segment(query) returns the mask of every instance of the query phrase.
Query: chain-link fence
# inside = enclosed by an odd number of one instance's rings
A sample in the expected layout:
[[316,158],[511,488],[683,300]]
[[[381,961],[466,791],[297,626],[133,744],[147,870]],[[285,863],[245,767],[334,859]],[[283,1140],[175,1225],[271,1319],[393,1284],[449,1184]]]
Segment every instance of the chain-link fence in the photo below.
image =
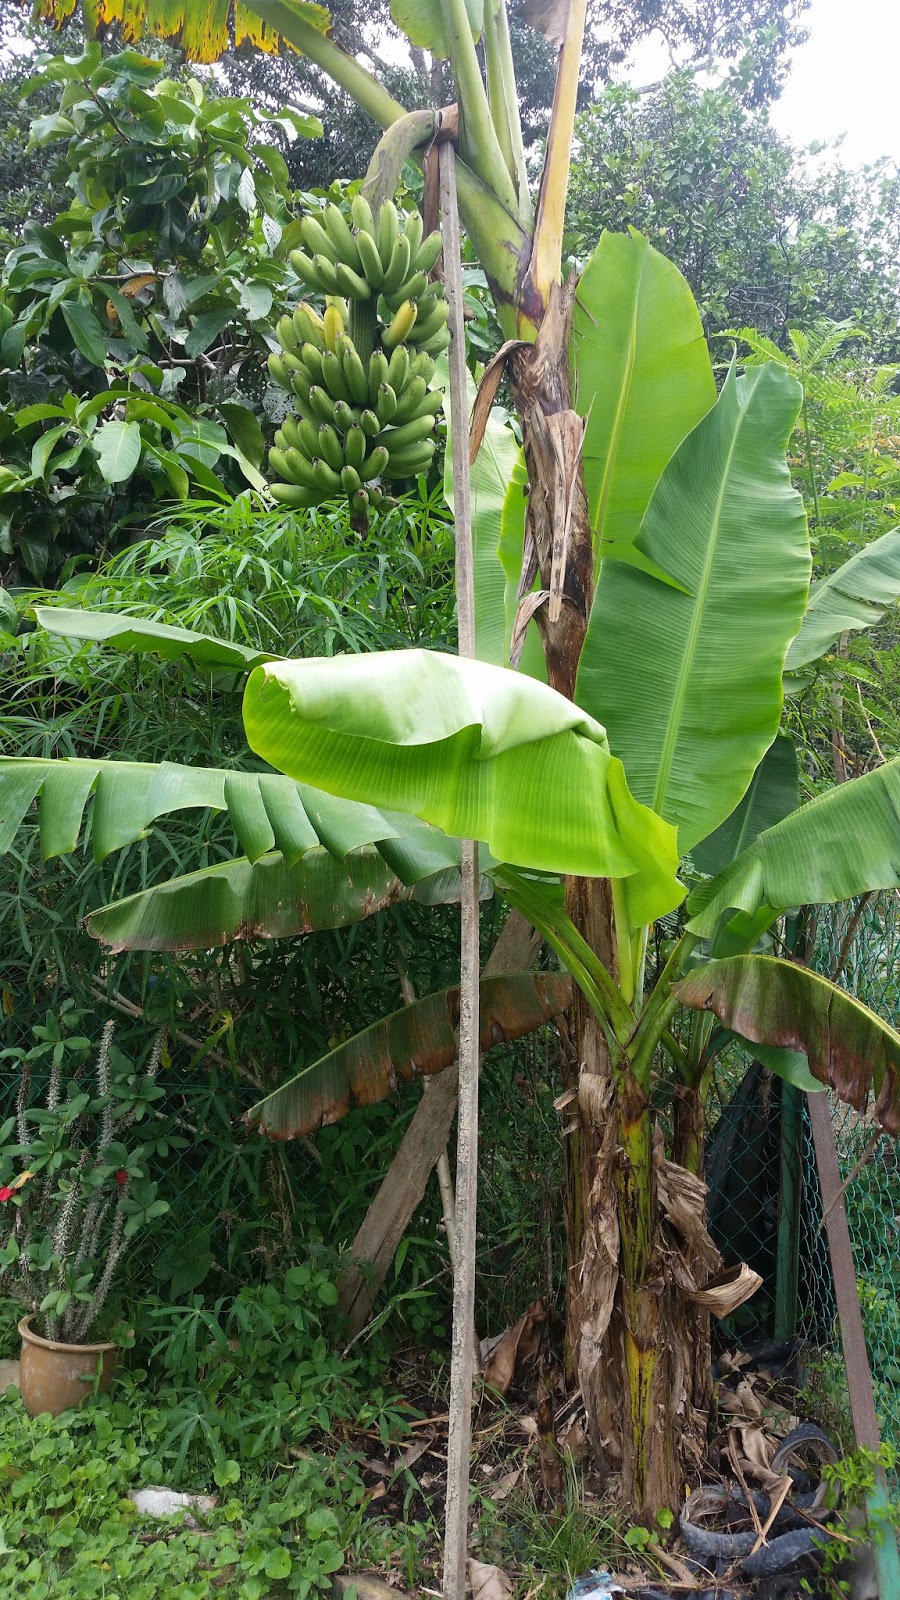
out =
[[[900,1454],[900,1146],[880,1130],[874,1119],[834,1101],[833,1124],[857,1280],[881,1437]],[[857,997],[893,1026],[900,1024],[900,896],[895,890],[833,908],[821,908],[810,932],[811,964]],[[842,1382],[843,1373],[833,1291],[809,1121],[805,1116],[801,1141],[802,1195],[800,1253],[805,1266],[800,1327],[812,1349],[818,1353],[826,1382],[831,1362],[833,1381]]]

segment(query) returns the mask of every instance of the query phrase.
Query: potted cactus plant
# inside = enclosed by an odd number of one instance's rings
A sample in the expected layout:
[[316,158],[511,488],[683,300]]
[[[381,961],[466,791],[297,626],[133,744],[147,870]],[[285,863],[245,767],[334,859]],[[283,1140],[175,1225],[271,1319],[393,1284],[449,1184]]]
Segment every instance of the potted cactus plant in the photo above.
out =
[[163,1041],[160,1033],[141,1071],[114,1048],[114,1023],[106,1024],[95,1051],[90,1040],[73,1030],[79,1019],[69,1001],[34,1029],[34,1045],[4,1050],[0,1059],[18,1059],[21,1068],[15,1110],[0,1127],[0,1217],[10,1228],[0,1251],[0,1293],[22,1306],[20,1388],[28,1411],[58,1413],[81,1402],[95,1381],[105,1390],[111,1381],[123,1335],[115,1329],[114,1294],[120,1267],[138,1232],[151,1227],[169,1209],[146,1174],[146,1145],[128,1137],[136,1122],[163,1092],[156,1083]]

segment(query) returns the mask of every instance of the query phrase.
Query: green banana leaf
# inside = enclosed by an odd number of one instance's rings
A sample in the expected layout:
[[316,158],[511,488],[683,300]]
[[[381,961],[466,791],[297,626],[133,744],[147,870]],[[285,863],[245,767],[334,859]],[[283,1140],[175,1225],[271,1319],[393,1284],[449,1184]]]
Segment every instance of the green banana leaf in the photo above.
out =
[[604,232],[580,279],[572,319],[571,356],[576,410],[586,419],[583,461],[596,564],[610,556],[658,573],[658,566],[636,542],[641,522],[663,469],[689,433],[716,402],[716,388],[700,316],[688,285],[676,267],[632,230],[628,235]]
[[407,816],[390,817],[372,807],[351,804],[277,774],[193,768],[172,763],[153,764],[112,760],[0,758],[0,854],[8,850],[37,798],[41,849],[44,860],[76,850],[89,798],[93,797],[90,826],[95,861],[141,838],[158,819],[182,808],[227,809],[240,845],[251,862],[277,848],[289,867],[321,844],[338,861],[362,846],[375,844],[391,872],[409,883],[459,865],[459,844]]
[[719,873],[749,846],[758,835],[797,809],[800,803],[798,762],[795,746],[790,738],[780,735],[773,742],[753,776],[749,787],[735,811],[712,834],[695,846],[692,852],[693,861],[701,872],[711,875]]
[[[440,1072],[456,1059],[460,990],[456,987],[437,992],[373,1024],[303,1071],[249,1110],[247,1120],[274,1139],[285,1140],[305,1135],[341,1119],[353,1106],[366,1106],[385,1099],[400,1081]],[[567,975],[524,973],[485,979],[480,984],[479,1029],[481,1051],[531,1032],[565,1010],[572,1000],[572,981]]]
[[675,832],[629,794],[621,764],[609,755],[604,728],[545,684],[489,664],[421,650],[267,664],[253,670],[244,693],[244,723],[251,748],[282,771],[342,795],[414,814],[454,835],[484,840],[497,860],[545,871],[628,879],[633,913],[646,923],[679,903],[684,893],[676,878]]
[[826,1085],[810,1075],[806,1053],[749,1041],[738,1034],[732,1035],[751,1058],[757,1060],[770,1071],[795,1087],[807,1093],[825,1092]]
[[693,890],[688,901],[689,930],[703,938],[712,938],[720,918],[731,909],[764,918],[766,906],[772,910],[769,920],[788,907],[841,901],[874,890],[900,886],[900,759],[896,759],[862,776],[827,791],[762,833],[729,867]]
[[[514,475],[524,476],[524,461],[521,447],[510,427],[506,413],[498,406],[490,412],[478,453],[471,467],[471,491],[475,602],[476,652],[479,659],[501,667],[509,665],[509,643],[513,618],[507,614],[506,577],[498,556],[504,507]],[[444,494],[449,506],[453,508],[453,468],[455,441],[449,426],[444,468]],[[474,403],[476,386],[469,380],[469,400]],[[520,492],[524,527],[524,497]],[[518,564],[521,569],[521,545]]]
[[779,728],[785,653],[801,622],[807,595],[810,559],[803,502],[792,486],[784,452],[800,405],[800,387],[785,370],[769,363],[738,379],[730,372],[717,403],[690,434],[662,474],[641,528],[636,547],[683,586],[684,593],[618,561],[602,566],[578,674],[575,700],[607,727],[611,750],[621,758],[634,796],[677,827],[681,851],[689,851],[732,813]]
[[885,1129],[895,1136],[900,1135],[900,1035],[851,996],[820,975],[778,958],[749,955],[716,961],[699,968],[672,986],[672,992],[684,1006],[714,1012],[724,1024],[754,1044],[776,1046],[805,1053],[812,1076],[862,1113],[872,1093],[875,1097],[875,1115]]
[[845,632],[853,632],[873,626],[880,620],[886,609],[900,599],[900,529],[894,529],[874,540],[846,562],[832,575],[812,585],[806,612],[800,630],[789,649],[785,665],[787,671],[794,672],[816,660]]
[[215,948],[237,939],[248,940],[293,937],[355,923],[398,902],[413,900],[430,905],[459,902],[460,871],[448,868],[414,882],[403,882],[372,846],[352,851],[339,863],[323,847],[309,849],[298,862],[288,866],[280,852],[270,852],[251,862],[244,858],[217,864],[154,886],[98,910],[86,918],[87,932],[115,952],[126,950],[178,951]]
[[210,635],[117,612],[106,612],[50,606],[36,606],[31,613],[44,631],[69,639],[110,645],[118,649],[151,652],[167,660],[178,660],[186,656],[199,666],[211,669],[231,669],[244,673],[257,664],[274,658],[268,653]]

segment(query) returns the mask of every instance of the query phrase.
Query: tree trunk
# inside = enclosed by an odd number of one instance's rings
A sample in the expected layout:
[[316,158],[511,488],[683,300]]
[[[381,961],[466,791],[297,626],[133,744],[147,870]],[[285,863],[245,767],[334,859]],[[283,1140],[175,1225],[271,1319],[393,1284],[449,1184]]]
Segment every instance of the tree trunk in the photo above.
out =
[[[567,1293],[567,1362],[581,1384],[592,1446],[602,1468],[622,1470],[624,1492],[636,1515],[654,1524],[657,1510],[679,1505],[685,1480],[695,1479],[704,1448],[711,1386],[708,1317],[689,1297],[719,1262],[704,1225],[703,1184],[665,1160],[649,1103],[630,1071],[613,1073],[602,1028],[580,993],[574,1006],[574,1074],[578,1091],[578,1128],[566,1139]],[[567,346],[575,283],[554,287],[535,345],[514,352],[510,376],[521,424],[529,483],[521,595],[529,595],[537,575],[545,598],[536,611],[551,686],[571,700],[593,595],[594,553],[580,459],[583,424],[572,409]],[[566,886],[567,909],[578,930],[614,977],[618,978],[611,885],[604,881],[570,879]]]

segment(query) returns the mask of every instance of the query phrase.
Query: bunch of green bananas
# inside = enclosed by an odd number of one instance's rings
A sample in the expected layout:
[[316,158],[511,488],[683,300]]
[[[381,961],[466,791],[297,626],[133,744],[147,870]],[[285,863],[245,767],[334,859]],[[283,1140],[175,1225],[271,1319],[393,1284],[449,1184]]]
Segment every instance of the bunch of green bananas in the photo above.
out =
[[[382,480],[403,480],[429,468],[436,448],[434,431],[443,396],[430,388],[435,356],[448,342],[446,302],[440,285],[429,285],[427,276],[441,248],[438,233],[423,241],[421,216],[413,212],[401,231],[399,215],[392,201],[382,205],[377,228],[366,200],[357,195],[352,205],[352,231],[339,207],[330,204],[317,220],[307,216],[300,225],[312,257],[293,251],[290,261],[309,288],[326,293],[324,316],[306,301],[278,321],[276,330],[283,353],[269,356],[270,375],[292,394],[297,416],[283,420],[270,453],[270,466],[281,481],[270,485],[274,499],[295,507],[309,507],[344,493],[363,527],[370,508],[380,510],[393,503],[381,487]],[[348,332],[351,311],[346,299],[360,300],[379,294],[368,326],[375,348],[365,360]]]
[[307,251],[294,250],[290,256],[291,265],[310,290],[355,301],[367,301],[375,297],[384,327],[382,342],[389,351],[403,341],[436,356],[448,345],[447,307],[442,284],[428,281],[441,250],[441,235],[437,231],[423,239],[423,222],[418,210],[407,214],[403,220],[392,200],[382,204],[376,222],[367,200],[359,193],[351,202],[351,227],[338,205],[330,204],[316,217],[306,215],[299,226]]

